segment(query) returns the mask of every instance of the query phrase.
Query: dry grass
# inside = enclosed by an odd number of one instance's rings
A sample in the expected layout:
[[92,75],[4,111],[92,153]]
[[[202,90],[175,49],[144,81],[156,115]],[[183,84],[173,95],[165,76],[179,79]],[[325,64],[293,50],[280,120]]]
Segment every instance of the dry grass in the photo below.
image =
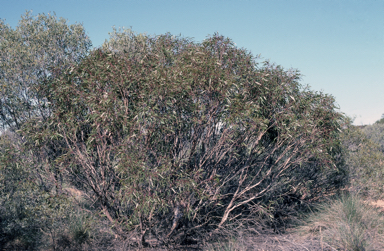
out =
[[281,235],[267,234],[242,236],[235,239],[220,241],[210,244],[203,251],[217,251],[221,250],[236,251],[261,250],[278,250],[282,251],[305,250],[349,250],[353,251],[380,250],[384,250],[384,209],[382,201],[368,202],[355,195],[344,195],[339,198],[334,199],[320,205],[315,212],[308,215],[301,225]]
[[315,238],[303,238],[295,234],[285,234],[281,235],[271,235],[249,236],[236,241],[233,240],[225,242],[220,242],[208,245],[203,251],[217,251],[221,250],[234,251],[246,251],[257,250],[262,251],[266,250],[275,251],[301,251],[334,250],[332,247],[322,244],[321,241]]
[[317,238],[323,243],[337,250],[384,250],[384,220],[383,213],[374,206],[369,203],[365,202],[359,197],[355,195],[345,195],[340,198],[324,204],[319,207],[318,211],[310,215],[306,220],[307,224],[301,227],[300,230],[308,238]]

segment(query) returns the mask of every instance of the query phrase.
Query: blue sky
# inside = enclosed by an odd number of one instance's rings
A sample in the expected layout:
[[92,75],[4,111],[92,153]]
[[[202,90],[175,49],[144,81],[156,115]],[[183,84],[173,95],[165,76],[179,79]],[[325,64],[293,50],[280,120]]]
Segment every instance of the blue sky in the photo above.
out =
[[82,23],[96,48],[109,38],[108,32],[112,32],[112,26],[132,28],[135,32],[157,35],[169,32],[176,35],[193,38],[199,42],[216,32],[232,39],[239,46],[249,50],[255,55],[260,53],[262,58],[280,65],[287,69],[292,68],[298,69],[304,75],[301,83],[310,85],[312,90],[322,91],[335,97],[341,111],[352,117],[356,117],[355,124],[372,124],[384,114],[384,0],[259,0],[204,0],[102,0],[48,0],[44,1],[32,0],[0,0],[0,18],[15,28],[21,15],[27,10],[33,10],[32,14],[55,12],[57,16],[67,19],[69,24]]

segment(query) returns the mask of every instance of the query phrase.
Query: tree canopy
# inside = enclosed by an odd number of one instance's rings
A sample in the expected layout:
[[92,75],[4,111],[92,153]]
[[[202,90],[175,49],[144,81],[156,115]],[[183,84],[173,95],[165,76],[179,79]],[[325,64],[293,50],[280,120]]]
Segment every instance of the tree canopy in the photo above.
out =
[[[68,25],[65,19],[49,14],[40,14],[35,17],[31,16],[31,12],[26,12],[21,18],[17,27],[13,29],[2,20],[0,18],[0,125],[3,129],[8,128],[12,130],[19,129],[24,122],[36,116],[46,118],[51,115],[47,109],[45,97],[38,92],[43,79],[54,74],[57,74],[71,65],[79,62],[88,52],[91,46],[91,42],[81,24],[76,24]],[[55,67],[55,72],[51,71]]]

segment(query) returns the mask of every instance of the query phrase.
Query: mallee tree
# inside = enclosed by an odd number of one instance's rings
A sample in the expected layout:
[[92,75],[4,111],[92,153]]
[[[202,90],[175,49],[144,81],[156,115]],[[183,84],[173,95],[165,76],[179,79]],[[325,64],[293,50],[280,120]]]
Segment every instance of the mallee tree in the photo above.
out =
[[[312,200],[321,194],[339,187],[344,183],[339,157],[340,147],[339,137],[342,114],[337,111],[333,97],[304,88],[299,84],[300,76],[298,72],[288,71],[269,63],[260,64],[248,51],[238,48],[228,39],[216,34],[200,43],[167,34],[154,37],[144,36],[136,37],[131,33],[121,41],[130,42],[129,46],[117,46],[119,36],[110,45],[94,51],[77,65],[66,70],[64,74],[52,76],[43,83],[43,92],[48,102],[51,115],[45,123],[30,122],[24,131],[31,143],[42,146],[53,139],[64,143],[59,150],[63,153],[53,164],[66,175],[72,184],[86,192],[108,219],[117,235],[128,237],[142,245],[146,245],[149,238],[155,238],[161,243],[185,243],[191,236],[203,239],[213,235],[233,223],[254,224],[254,215],[261,213],[274,214],[273,209],[285,204],[291,205]],[[116,54],[116,47],[125,49]]]

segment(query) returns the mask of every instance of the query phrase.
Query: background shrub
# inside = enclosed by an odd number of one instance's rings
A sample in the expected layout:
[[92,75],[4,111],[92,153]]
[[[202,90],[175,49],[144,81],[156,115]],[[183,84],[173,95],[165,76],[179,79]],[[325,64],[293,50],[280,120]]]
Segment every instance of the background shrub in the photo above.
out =
[[380,143],[381,125],[379,124],[375,124],[371,126],[367,126],[362,130],[357,127],[353,126],[349,123],[344,130],[341,138],[344,146],[345,147],[343,155],[345,156],[345,164],[348,170],[348,174],[350,185],[350,190],[354,193],[360,193],[363,197],[373,199],[382,199],[384,190],[384,154],[379,143]]
[[372,125],[368,125],[365,127],[362,130],[370,140],[379,145],[381,151],[384,153],[384,122],[379,122],[382,120],[380,120],[378,121]]

